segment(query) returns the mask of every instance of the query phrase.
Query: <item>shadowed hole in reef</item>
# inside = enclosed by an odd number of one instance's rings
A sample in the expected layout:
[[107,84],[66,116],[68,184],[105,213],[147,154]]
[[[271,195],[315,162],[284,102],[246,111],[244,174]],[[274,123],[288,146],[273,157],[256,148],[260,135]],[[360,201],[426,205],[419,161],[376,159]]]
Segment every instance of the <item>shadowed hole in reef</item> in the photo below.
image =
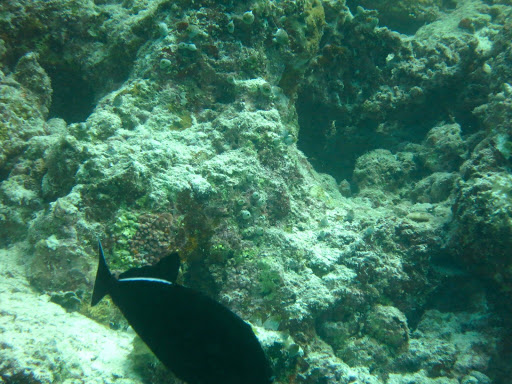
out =
[[58,65],[44,68],[50,77],[53,91],[51,104],[49,114],[49,118],[63,118],[68,124],[72,123],[84,121],[94,109],[95,94],[92,86],[85,78],[84,74],[77,68],[70,66],[62,66]]
[[[329,174],[339,182],[344,179],[351,180],[357,158],[366,153],[378,148],[387,149],[393,152],[401,151],[405,143],[421,143],[430,129],[441,123],[453,121],[461,125],[463,135],[471,134],[481,129],[481,124],[471,111],[483,102],[486,88],[478,84],[466,86],[463,81],[456,81],[426,93],[424,102],[420,104],[412,104],[405,108],[390,109],[388,114],[383,121],[360,117],[359,105],[348,102],[346,106],[338,107],[321,102],[314,89],[306,87],[298,94],[296,105],[300,129],[297,146],[305,154],[316,171]],[[381,132],[377,126],[385,120],[393,129]]]
[[[378,14],[379,24],[382,27],[386,27],[397,32],[410,35],[414,35],[417,31],[420,28],[428,22],[427,20],[414,14],[413,9],[409,12],[407,10],[404,4],[393,5],[393,2],[390,2],[391,6],[395,8],[395,12],[388,14],[386,12]],[[360,1],[362,0],[347,0],[346,4],[354,16],[358,13],[357,7],[361,6],[369,10],[374,9],[388,9],[389,6],[384,7],[381,3],[381,6],[376,5],[374,1],[370,0]],[[441,10],[448,11],[456,8],[457,2],[456,0],[443,0],[437,4]],[[429,7],[425,4],[425,9],[423,9],[423,13],[428,14],[429,11],[433,15],[437,7]],[[430,22],[436,20],[433,16]],[[402,12],[398,12],[402,6]]]
[[[344,141],[334,132],[336,121],[342,121],[341,113],[334,108],[316,101],[311,96],[310,92],[303,92],[299,94],[296,105],[298,116],[298,120],[300,128],[298,140],[298,147],[306,156],[316,171],[329,174],[334,177],[338,181],[351,178],[357,154],[351,140]],[[354,132],[354,137],[358,132]]]
[[10,167],[9,169],[5,167],[0,167],[0,183],[5,180],[6,180],[9,174],[10,170]]

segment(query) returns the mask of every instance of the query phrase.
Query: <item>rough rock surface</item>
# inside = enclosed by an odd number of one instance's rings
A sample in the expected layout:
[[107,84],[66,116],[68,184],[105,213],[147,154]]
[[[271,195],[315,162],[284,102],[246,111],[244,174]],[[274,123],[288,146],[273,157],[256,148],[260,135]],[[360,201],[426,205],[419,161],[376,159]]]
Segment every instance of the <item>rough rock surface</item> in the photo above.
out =
[[[228,2],[150,0],[116,1],[20,0],[0,3],[0,223],[0,247],[26,246],[26,274],[31,286],[73,312],[77,310],[101,322],[120,325],[114,311],[94,313],[76,301],[88,302],[94,274],[97,237],[101,238],[114,271],[157,261],[171,250],[179,250],[184,265],[178,281],[209,294],[261,328],[260,336],[280,383],[423,383],[506,384],[512,373],[509,363],[512,353],[510,320],[512,279],[511,239],[512,97],[511,1],[411,1],[329,0]],[[51,347],[43,334],[37,349],[23,347],[28,340],[20,337],[16,355],[6,353],[0,374],[4,381],[21,371],[36,372],[54,382],[65,382],[37,359],[48,350],[62,361],[63,349]],[[36,329],[51,333],[86,319],[64,312],[23,286],[27,301],[53,310],[60,328],[43,325],[14,301],[11,306]],[[95,372],[79,365],[76,372],[94,380]],[[160,382],[142,369],[145,382]],[[117,362],[129,347],[121,343]],[[10,305],[16,293],[1,301]]]
[[23,250],[16,248],[0,251],[0,334],[0,383],[30,383],[37,384],[64,383],[68,384],[84,382],[98,384],[116,383],[123,384],[131,384],[140,383],[141,378],[131,368],[129,357],[132,347],[133,333],[114,331],[107,328],[78,313],[67,313],[64,308],[49,301],[49,296],[36,293],[25,278],[26,272],[20,261],[24,259]]

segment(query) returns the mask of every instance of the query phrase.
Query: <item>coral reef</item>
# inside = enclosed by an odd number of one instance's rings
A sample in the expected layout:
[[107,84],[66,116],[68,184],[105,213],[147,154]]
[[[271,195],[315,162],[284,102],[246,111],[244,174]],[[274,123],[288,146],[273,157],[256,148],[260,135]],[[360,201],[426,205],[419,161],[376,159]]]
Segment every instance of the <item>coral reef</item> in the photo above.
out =
[[[115,382],[174,382],[140,346],[133,347],[124,322],[108,303],[88,309],[99,237],[114,272],[154,262],[177,250],[183,263],[178,282],[205,292],[251,322],[273,366],[277,383],[419,383],[508,384],[511,358],[512,226],[512,69],[512,6],[509,1],[257,0],[250,2],[178,1],[40,1],[19,0],[0,3],[0,256],[9,262],[2,265],[0,381],[42,383],[96,382],[99,374]],[[107,339],[114,341],[107,357],[102,349]],[[86,329],[90,340],[72,331]]]

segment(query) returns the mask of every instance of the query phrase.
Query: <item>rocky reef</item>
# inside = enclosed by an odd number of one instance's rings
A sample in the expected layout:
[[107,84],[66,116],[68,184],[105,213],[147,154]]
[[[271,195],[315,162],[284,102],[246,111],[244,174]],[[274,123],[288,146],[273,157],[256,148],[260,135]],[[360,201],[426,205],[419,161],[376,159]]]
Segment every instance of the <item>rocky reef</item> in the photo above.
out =
[[[0,375],[1,383],[179,383],[136,345],[127,358],[133,336],[112,306],[89,307],[99,237],[114,271],[154,263],[172,251],[179,251],[183,266],[178,282],[207,293],[251,323],[270,360],[278,383],[457,384],[507,384],[511,378],[512,248],[512,5],[509,0],[319,0],[189,1],[151,0],[40,1],[18,0],[0,3],[0,241],[3,279],[0,301],[0,334]],[[93,339],[80,341],[59,323],[87,329]],[[19,303],[25,302],[56,321],[49,327]],[[101,354],[100,339],[117,340],[111,357]],[[56,346],[46,338],[40,342],[43,333],[61,333]],[[42,363],[41,356],[51,356],[54,363]],[[33,338],[19,336],[34,331]]]

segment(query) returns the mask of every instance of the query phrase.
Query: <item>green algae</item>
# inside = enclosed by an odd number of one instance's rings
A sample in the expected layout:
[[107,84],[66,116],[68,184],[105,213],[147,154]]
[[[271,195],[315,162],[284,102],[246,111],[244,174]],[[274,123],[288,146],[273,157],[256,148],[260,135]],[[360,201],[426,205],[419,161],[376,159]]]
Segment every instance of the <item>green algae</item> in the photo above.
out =
[[266,296],[271,300],[276,293],[278,289],[281,284],[281,278],[279,272],[276,270],[271,261],[263,259],[263,260],[258,261],[257,265],[259,269],[258,278],[259,285],[258,288],[259,292],[262,296]]
[[138,221],[138,214],[121,208],[116,220],[113,224],[111,229],[112,233],[112,237],[114,241],[114,245],[112,251],[112,256],[109,260],[109,265],[112,270],[119,270],[123,271],[135,266],[136,265],[136,261],[130,249],[130,241],[137,232],[139,226]]

